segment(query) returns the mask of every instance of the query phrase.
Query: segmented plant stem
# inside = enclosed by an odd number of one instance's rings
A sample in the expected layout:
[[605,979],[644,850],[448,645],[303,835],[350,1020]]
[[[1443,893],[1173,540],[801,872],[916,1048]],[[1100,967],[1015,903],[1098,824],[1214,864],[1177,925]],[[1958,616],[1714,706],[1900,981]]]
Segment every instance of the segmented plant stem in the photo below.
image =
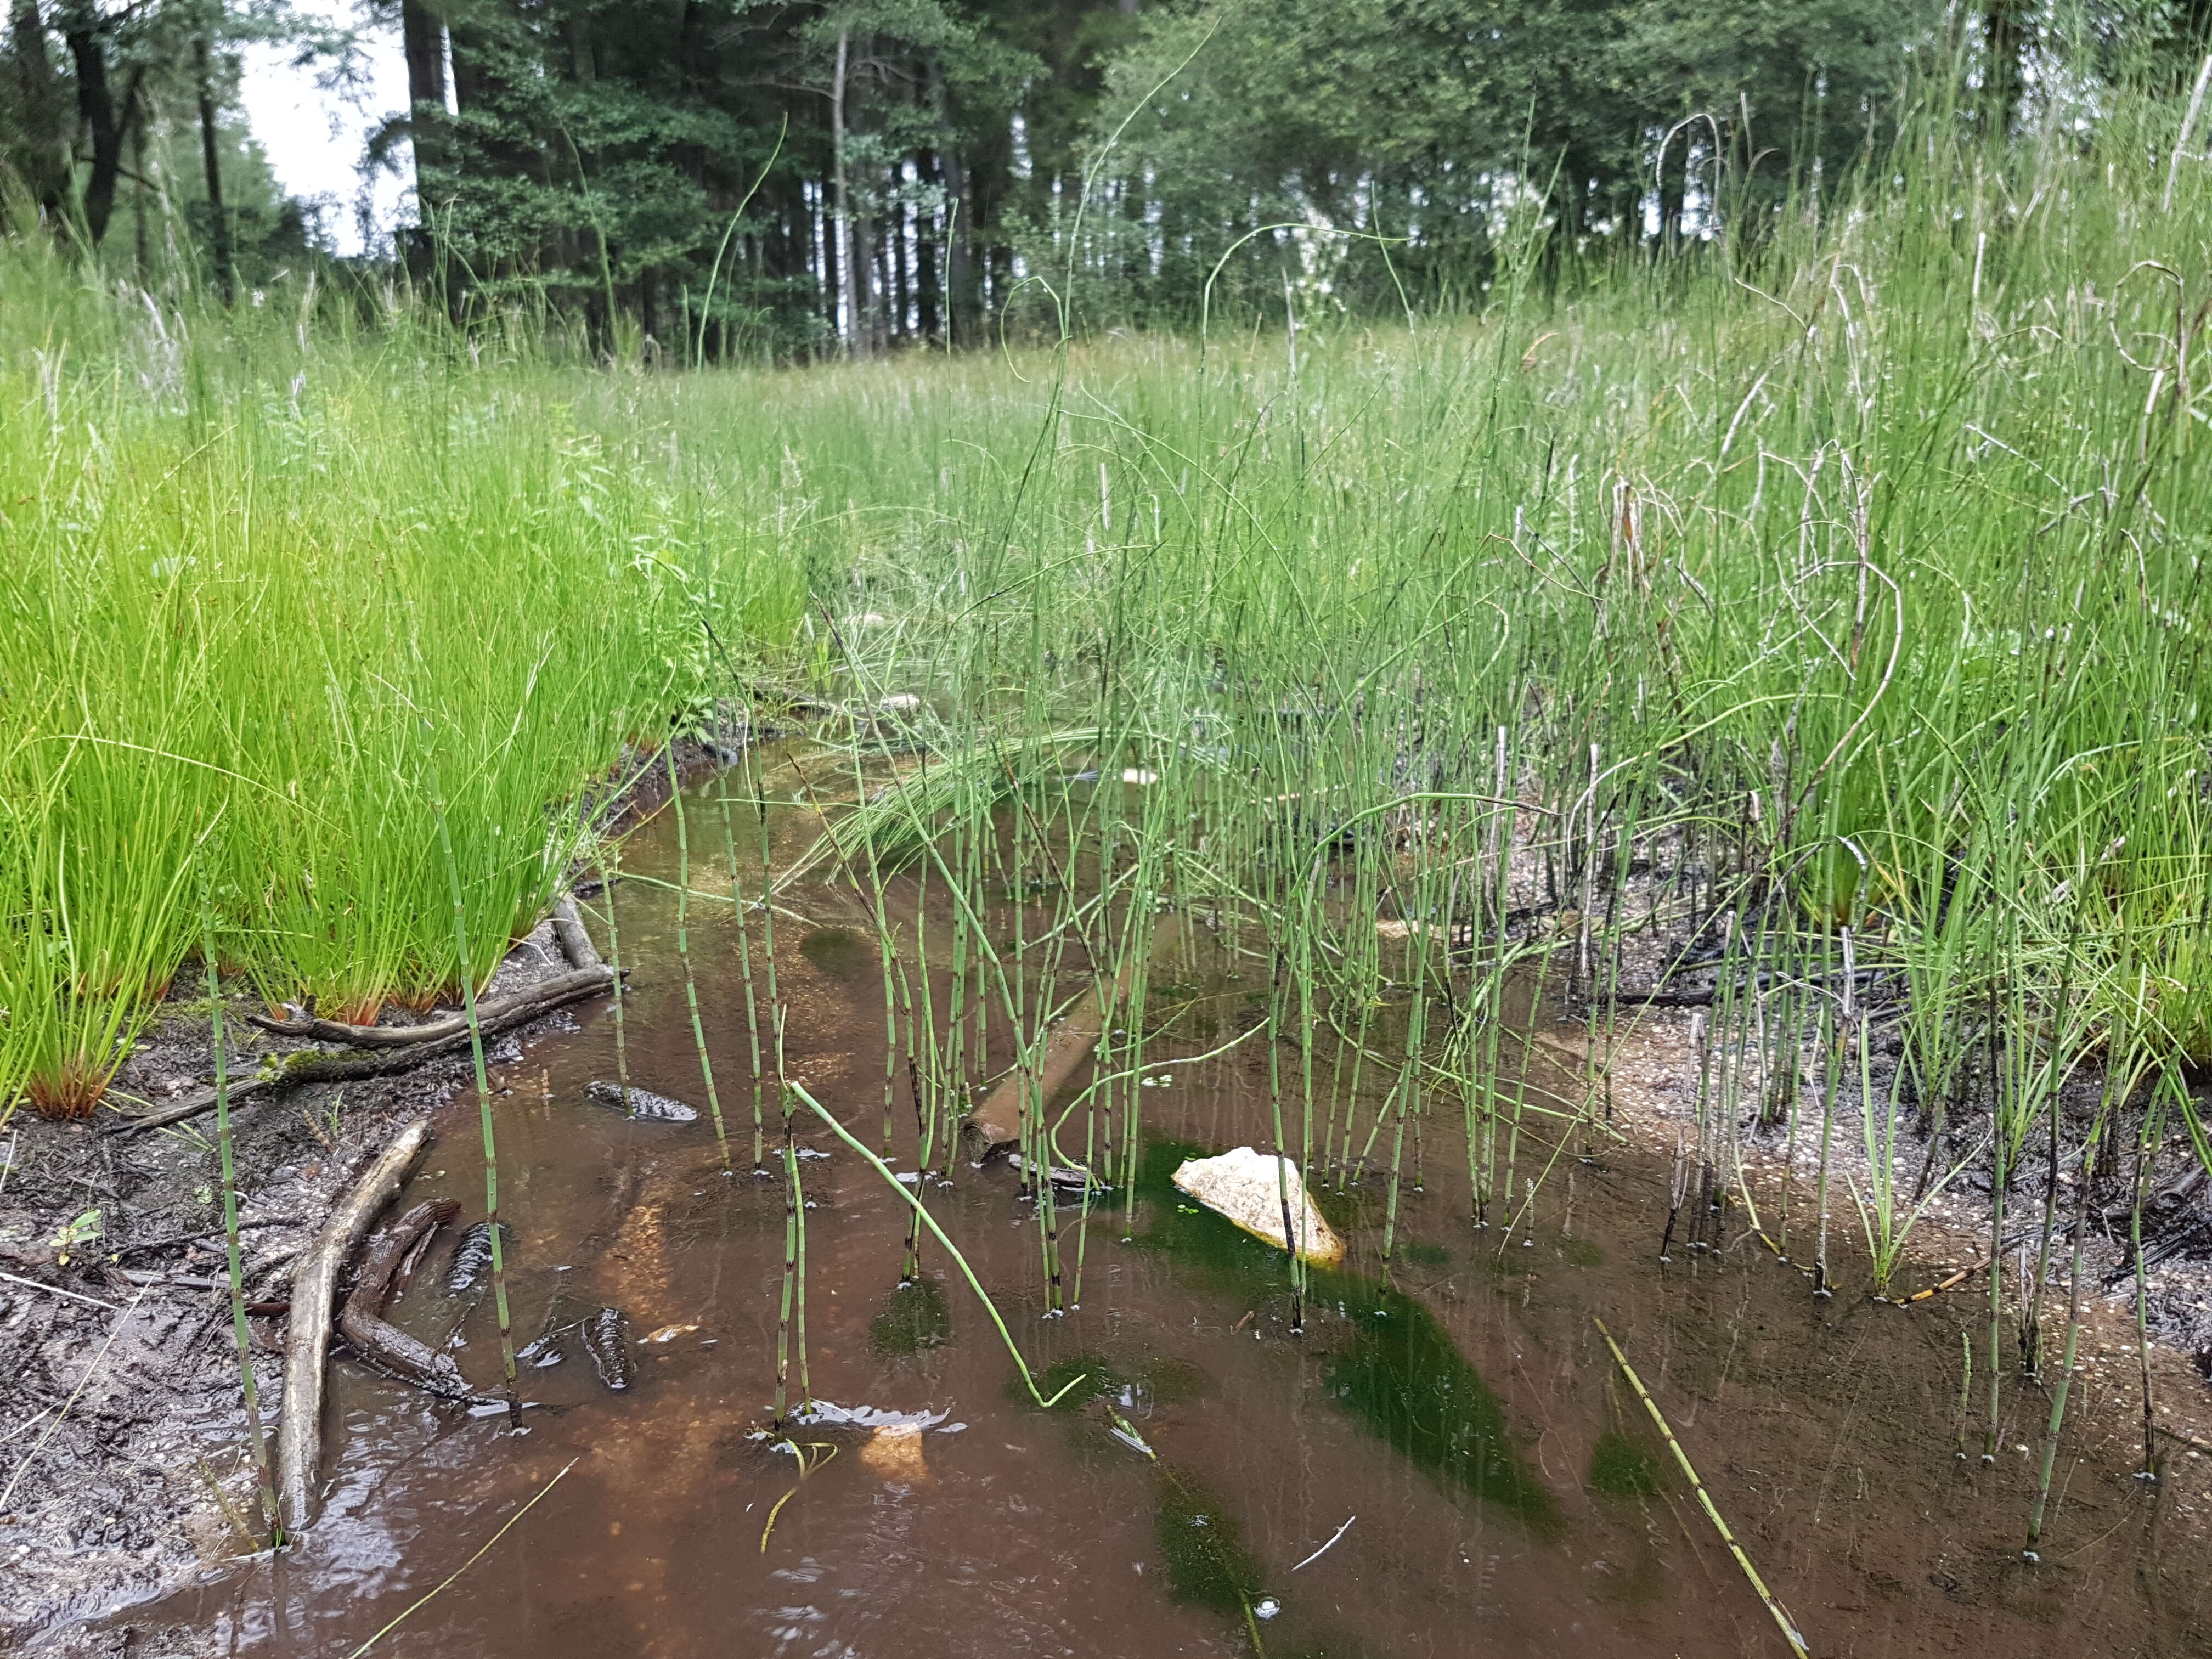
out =
[[257,1514],[262,1533],[272,1548],[283,1544],[270,1455],[260,1414],[258,1388],[252,1364],[244,1293],[233,1133],[229,1107],[227,1044],[212,909],[204,888],[201,895],[201,934],[207,994],[210,1001],[218,1151],[228,1286],[235,1351],[240,1376],[248,1436],[255,1466]]

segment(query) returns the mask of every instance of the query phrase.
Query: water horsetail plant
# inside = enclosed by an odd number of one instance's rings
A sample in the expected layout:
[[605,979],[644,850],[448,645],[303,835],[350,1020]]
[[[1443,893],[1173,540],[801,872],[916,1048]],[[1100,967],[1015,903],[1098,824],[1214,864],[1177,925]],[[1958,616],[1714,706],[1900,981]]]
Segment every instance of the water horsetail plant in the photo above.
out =
[[[751,773],[761,882],[760,915],[762,928],[763,969],[772,1045],[773,1074],[787,1144],[790,1137],[792,1109],[787,1090],[785,1063],[786,1009],[781,994],[775,946],[775,883],[764,765],[754,760]],[[759,1157],[757,1132],[756,1175],[766,1175]]]
[[[736,933],[736,951],[740,969],[751,1080],[752,1152],[751,1165],[757,1175],[764,1169],[764,1076],[759,1016],[746,917],[750,904],[744,894],[732,818],[727,771],[717,779],[716,794],[730,882]],[[763,908],[768,901],[763,889]]]
[[444,793],[434,762],[429,775],[433,813],[441,854],[447,864],[457,961],[461,966],[460,989],[467,1025],[478,1103],[485,1175],[486,1214],[493,1289],[503,1379],[511,1425],[520,1428],[521,1411],[499,1206],[498,1170],[491,1094],[477,1006],[469,931],[459,865],[453,855]]
[[627,991],[621,955],[617,890],[621,876],[621,850],[618,843],[610,842],[601,848],[598,867],[600,889],[605,900],[604,917],[608,936],[608,961],[611,974],[611,988],[618,1103],[626,1116],[634,1113],[629,1081],[627,1034]]
[[240,1376],[248,1436],[255,1468],[257,1531],[274,1548],[283,1544],[270,1453],[260,1416],[258,1386],[253,1366],[246,1316],[238,1212],[236,1173],[229,1099],[228,1043],[225,1031],[213,908],[204,880],[200,890],[200,933],[206,993],[210,1003],[217,1145],[228,1289],[234,1345]]
[[787,1417],[789,1378],[794,1353],[797,1362],[801,1406],[811,1403],[805,1340],[805,1201],[791,1112],[787,1097],[782,1156],[786,1195],[785,1241],[777,1336],[773,1427],[781,1433]]
[[[677,886],[677,950],[684,977],[690,1029],[715,1134],[717,1148],[726,1172],[731,1168],[727,1136],[704,1032],[690,945],[689,915],[691,871],[687,815],[672,742],[664,751],[678,843],[678,872]],[[627,1075],[622,1083],[627,1106]]]
[[927,1228],[956,1265],[991,1319],[1034,1402],[1048,1409],[1084,1379],[1079,1376],[1049,1396],[1038,1388],[1039,1374],[1028,1364],[997,1308],[962,1252],[907,1185],[800,1084],[793,1083],[790,1091],[799,1103],[813,1113],[840,1141],[869,1164]]

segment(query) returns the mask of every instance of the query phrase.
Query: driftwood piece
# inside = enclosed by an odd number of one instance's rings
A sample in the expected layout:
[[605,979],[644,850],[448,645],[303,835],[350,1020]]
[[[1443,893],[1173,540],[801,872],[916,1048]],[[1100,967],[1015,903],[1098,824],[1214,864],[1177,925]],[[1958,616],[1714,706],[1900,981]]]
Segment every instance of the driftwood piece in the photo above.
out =
[[564,896],[555,903],[550,915],[556,942],[573,969],[582,970],[603,968],[605,964],[583,926],[573,897]]
[[[1048,1032],[1034,1078],[1040,1107],[1047,1105],[1091,1054],[1103,1032],[1103,1011],[1096,981],[1080,995],[1061,1022]],[[1020,1141],[1033,1077],[1028,1067],[1019,1066],[1005,1077],[966,1121],[965,1127],[978,1136],[987,1152]],[[1118,1009],[1126,1000],[1139,958],[1133,953],[1125,958],[1115,985],[1115,1004]]]
[[459,1204],[450,1200],[425,1200],[383,1228],[369,1245],[354,1290],[346,1299],[338,1318],[338,1330],[357,1355],[369,1364],[442,1398],[469,1399],[472,1394],[453,1359],[386,1322],[381,1315],[399,1274],[436,1229],[459,1214]]
[[317,1469],[319,1461],[326,1358],[332,1324],[332,1306],[340,1273],[379,1212],[392,1200],[430,1139],[428,1121],[418,1121],[400,1132],[374,1160],[330,1215],[293,1279],[277,1449],[277,1499],[281,1524],[288,1534],[303,1530],[313,1518]]
[[[268,1060],[263,1070],[228,1085],[233,1106],[249,1098],[311,1083],[343,1082],[406,1070],[469,1046],[469,1031],[465,1016],[429,1027],[402,1028],[416,1032],[434,1030],[439,1035],[401,1047],[364,1048],[349,1054],[307,1049]],[[487,1037],[526,1023],[550,1010],[605,991],[614,983],[611,969],[571,971],[510,995],[478,1005],[479,1028]],[[213,1109],[216,1092],[210,1088],[151,1112],[122,1117],[105,1127],[112,1133],[164,1127]],[[339,1030],[381,1029],[336,1027]]]

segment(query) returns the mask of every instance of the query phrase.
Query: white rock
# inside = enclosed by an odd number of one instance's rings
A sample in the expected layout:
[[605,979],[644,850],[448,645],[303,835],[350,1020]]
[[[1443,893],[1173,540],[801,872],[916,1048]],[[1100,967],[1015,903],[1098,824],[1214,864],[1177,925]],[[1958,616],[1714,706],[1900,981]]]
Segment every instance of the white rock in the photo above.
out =
[[1300,1237],[1300,1253],[1308,1261],[1330,1267],[1342,1261],[1346,1246],[1311,1202],[1294,1162],[1272,1158],[1245,1146],[1215,1158],[1185,1161],[1173,1176],[1176,1187],[1249,1233],[1280,1249],[1289,1248],[1284,1228],[1284,1189],[1286,1185],[1290,1212]]
[[1139,768],[1126,768],[1121,774],[1121,780],[1126,785],[1147,786],[1158,781],[1158,774],[1147,769]]
[[899,713],[911,712],[921,708],[922,700],[917,694],[900,693],[885,696],[878,702],[878,708],[886,712]]

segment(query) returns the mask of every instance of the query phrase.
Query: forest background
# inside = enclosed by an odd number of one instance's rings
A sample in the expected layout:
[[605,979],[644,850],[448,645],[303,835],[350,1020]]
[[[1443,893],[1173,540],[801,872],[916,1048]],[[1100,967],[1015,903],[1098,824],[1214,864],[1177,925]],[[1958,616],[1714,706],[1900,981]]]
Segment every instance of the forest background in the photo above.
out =
[[[519,312],[595,355],[756,362],[986,343],[995,329],[1090,329],[1187,323],[1200,313],[1335,314],[1480,307],[1517,217],[1545,222],[1547,280],[1615,256],[1819,210],[1855,161],[1876,155],[1929,104],[1981,137],[2092,130],[2106,89],[2124,83],[2186,93],[2212,34],[2212,0],[2118,0],[2084,6],[1889,0],[854,0],[829,4],[664,0],[374,0],[357,21],[400,26],[411,105],[373,134],[363,162],[401,173],[413,194],[360,270],[432,295],[457,318]],[[271,0],[11,0],[0,81],[0,168],[19,230],[33,224],[141,282],[207,283],[226,295],[322,259],[311,214],[281,193],[237,112],[241,51],[281,41],[338,88],[358,61],[358,36]]]

